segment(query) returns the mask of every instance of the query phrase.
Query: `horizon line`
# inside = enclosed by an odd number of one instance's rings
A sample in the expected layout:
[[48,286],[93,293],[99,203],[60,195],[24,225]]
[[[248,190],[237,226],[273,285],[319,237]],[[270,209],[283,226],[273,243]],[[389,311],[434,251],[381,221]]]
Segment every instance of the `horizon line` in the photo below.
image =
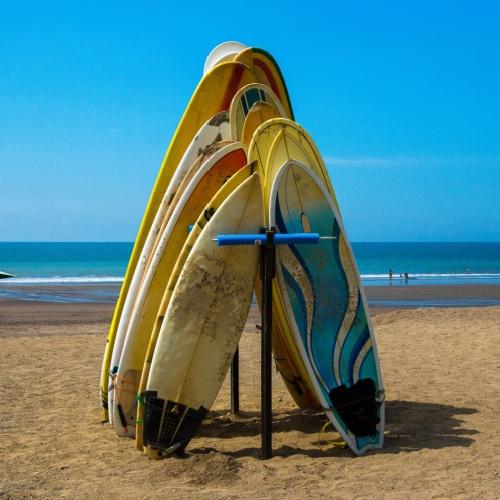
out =
[[[74,240],[67,241],[61,240],[53,241],[17,240],[0,240],[0,244],[4,243],[15,244],[23,243],[24,244],[104,244],[134,244],[135,240],[127,240],[129,241],[121,240],[110,241],[98,240],[82,240],[78,241]],[[438,241],[406,241],[384,240],[351,240],[350,244],[365,243],[378,243],[382,244],[386,243],[409,244],[452,244],[471,243],[469,244],[485,243],[500,244],[500,241],[484,240],[476,240],[472,241],[470,240]]]

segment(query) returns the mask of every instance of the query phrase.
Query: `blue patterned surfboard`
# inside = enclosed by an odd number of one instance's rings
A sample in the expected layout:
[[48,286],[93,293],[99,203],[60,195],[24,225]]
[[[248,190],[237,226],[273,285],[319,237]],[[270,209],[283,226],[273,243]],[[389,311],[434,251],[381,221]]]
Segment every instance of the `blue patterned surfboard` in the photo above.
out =
[[280,233],[314,232],[327,237],[315,245],[285,245],[277,247],[277,282],[280,287],[296,344],[312,380],[315,392],[328,417],[354,453],[361,454],[371,448],[381,448],[383,441],[384,415],[383,387],[374,335],[366,300],[353,254],[337,208],[323,183],[307,165],[295,160],[289,160],[280,169],[275,178],[271,192],[269,221]]

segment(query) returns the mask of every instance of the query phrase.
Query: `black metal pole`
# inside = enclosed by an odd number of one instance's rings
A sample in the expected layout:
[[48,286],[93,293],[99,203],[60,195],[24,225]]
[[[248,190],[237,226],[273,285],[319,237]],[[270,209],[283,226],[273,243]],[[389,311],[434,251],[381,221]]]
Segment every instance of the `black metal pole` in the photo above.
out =
[[233,357],[231,368],[231,410],[233,414],[239,413],[239,352],[239,348],[237,348]]
[[272,286],[274,275],[275,257],[274,234],[274,229],[266,230],[266,242],[261,249],[261,268],[262,290],[262,311],[261,366],[261,455],[262,459],[268,459],[272,457]]

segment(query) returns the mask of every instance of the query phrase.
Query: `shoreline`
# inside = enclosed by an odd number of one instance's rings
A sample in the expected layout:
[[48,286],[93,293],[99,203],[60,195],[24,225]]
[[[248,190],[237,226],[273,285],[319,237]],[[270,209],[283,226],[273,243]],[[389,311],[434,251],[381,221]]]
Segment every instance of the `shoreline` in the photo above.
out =
[[[427,307],[484,307],[500,305],[500,285],[489,284],[419,285],[408,286],[398,284],[394,285],[372,285],[364,287],[370,308],[404,308]],[[25,302],[69,304],[98,304],[114,306],[120,290],[120,284],[105,283],[107,284],[92,284],[24,285],[10,284],[6,286],[0,286],[0,304]]]

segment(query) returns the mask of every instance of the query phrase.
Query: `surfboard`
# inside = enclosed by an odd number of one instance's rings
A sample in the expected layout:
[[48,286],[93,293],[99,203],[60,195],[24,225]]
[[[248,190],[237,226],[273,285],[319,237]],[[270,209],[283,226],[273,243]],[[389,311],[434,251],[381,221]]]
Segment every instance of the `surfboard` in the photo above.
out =
[[[265,181],[262,187],[264,192],[265,212],[267,217],[270,192],[277,170],[276,165],[280,165],[289,159],[288,155],[311,165],[314,171],[322,178],[330,193],[333,192],[327,171],[320,154],[311,137],[301,126],[288,119],[279,118],[267,121],[256,130],[249,147],[249,159],[256,162],[257,170]],[[319,408],[319,402],[312,389],[312,382],[297,347],[294,342],[279,288],[274,283],[273,288],[273,350],[277,368],[297,405],[302,408]],[[261,284],[259,278],[256,283],[256,296],[260,301]],[[268,162],[271,153],[272,162]],[[280,160],[275,159],[277,154]]]
[[179,253],[188,235],[188,228],[197,218],[202,209],[229,177],[247,164],[245,151],[240,143],[231,143],[217,152],[198,169],[176,205],[166,225],[140,288],[134,305],[121,354],[116,350],[113,354],[113,363],[111,367],[114,374],[113,384],[114,390],[107,396],[113,400],[113,424],[118,435],[134,437],[136,428],[132,424],[135,418],[135,406],[122,404],[122,400],[128,403],[130,399],[130,393],[136,394],[139,387],[140,377],[151,333],[166,285]]
[[234,56],[233,62],[241,62],[252,66],[257,76],[257,81],[266,85],[278,96],[288,116],[293,120],[294,116],[292,107],[286,83],[278,63],[270,53],[260,48],[253,47],[243,50]]
[[0,270],[0,279],[5,279],[15,277],[14,275],[8,273],[2,272]]
[[[336,203],[329,175],[318,148],[310,135],[302,126],[287,118],[277,118],[265,122],[256,130],[252,141],[248,149],[249,158],[258,161],[264,170],[269,162],[269,156],[272,152],[272,171],[266,172],[265,193],[269,196],[274,176],[280,165],[290,158],[294,158],[305,163],[319,176]],[[281,164],[277,158],[283,159]]]
[[225,147],[234,143],[234,141],[226,140],[222,140],[211,145],[203,150],[193,163],[185,174],[175,193],[169,198],[168,209],[162,220],[159,228],[156,233],[151,236],[156,238],[151,250],[147,256],[146,270],[149,265],[155,253],[156,248],[160,240],[166,225],[170,219],[172,212],[181,198],[186,188],[187,188],[198,171],[212,156]]
[[258,264],[258,250],[257,246],[239,247],[216,247],[213,240],[220,233],[247,233],[258,232],[263,222],[263,206],[259,175],[254,174],[232,193],[219,208],[202,231],[188,257],[179,278],[166,312],[153,356],[147,387],[144,397],[144,424],[143,433],[146,455],[156,458],[184,449],[201,424],[209,410],[223,382],[240,338],[249,311]]
[[277,247],[276,270],[277,283],[292,327],[291,332],[313,383],[312,387],[327,416],[354,453],[359,456],[369,449],[382,447],[384,423],[384,392],[375,339],[366,299],[355,260],[338,210],[322,180],[305,164],[296,160],[288,160],[282,165],[274,178],[270,196],[269,223],[281,233],[314,232],[329,238],[316,245],[281,245]]
[[100,388],[104,417],[108,419],[107,402],[110,367],[116,333],[124,304],[136,266],[146,239],[166,189],[172,176],[188,146],[197,132],[204,123],[219,112],[228,110],[233,96],[241,87],[259,80],[253,68],[241,63],[229,61],[217,65],[204,76],[194,92],[174,134],[160,168],[142,220],[134,244],[110,326],[105,349],[101,374]]
[[142,373],[139,389],[139,397],[134,399],[137,403],[136,438],[136,446],[138,450],[143,451],[142,427],[142,423],[144,416],[143,411],[144,407],[142,403],[148,380],[152,359],[160,329],[172,294],[181,272],[188,257],[198,237],[202,230],[215,213],[220,206],[234,190],[253,174],[254,170],[254,165],[250,164],[240,170],[231,176],[223,185],[209,203],[203,210],[191,230],[171,274],[160,305],[150,339]]
[[270,104],[263,102],[255,103],[245,119],[241,133],[241,137],[240,142],[248,146],[252,139],[256,129],[263,123],[269,120],[280,117],[279,112]]
[[241,62],[253,68],[257,76],[257,81],[270,87],[275,94],[279,97],[286,112],[285,116],[294,119],[293,111],[285,80],[278,64],[272,55],[268,52],[260,48],[254,47],[248,47],[239,42],[229,41],[216,46],[207,57],[204,69],[205,74],[222,62],[231,60],[235,62]]
[[214,47],[207,57],[205,61],[204,67],[203,74],[205,74],[218,64],[222,62],[230,60],[237,54],[248,47],[243,44],[236,41],[226,41]]
[[[109,408],[113,408],[114,388],[114,382],[130,326],[131,319],[140,289],[144,281],[146,272],[151,263],[166,226],[184,191],[203,164],[207,161],[221,149],[233,143],[229,141],[219,141],[205,147],[187,171],[184,165],[179,166],[185,172],[182,178],[175,173],[164,198],[161,208],[161,214],[157,213],[135,270],[127,296],[125,300],[122,313],[115,336],[113,351],[110,367],[108,401]],[[113,424],[114,420],[114,412],[109,412],[109,422]]]
[[270,88],[262,84],[249,84],[238,91],[233,98],[231,104],[229,114],[230,130],[232,140],[239,141],[247,145],[249,145],[253,133],[257,127],[269,119],[281,117],[289,118],[289,116],[278,98]]

